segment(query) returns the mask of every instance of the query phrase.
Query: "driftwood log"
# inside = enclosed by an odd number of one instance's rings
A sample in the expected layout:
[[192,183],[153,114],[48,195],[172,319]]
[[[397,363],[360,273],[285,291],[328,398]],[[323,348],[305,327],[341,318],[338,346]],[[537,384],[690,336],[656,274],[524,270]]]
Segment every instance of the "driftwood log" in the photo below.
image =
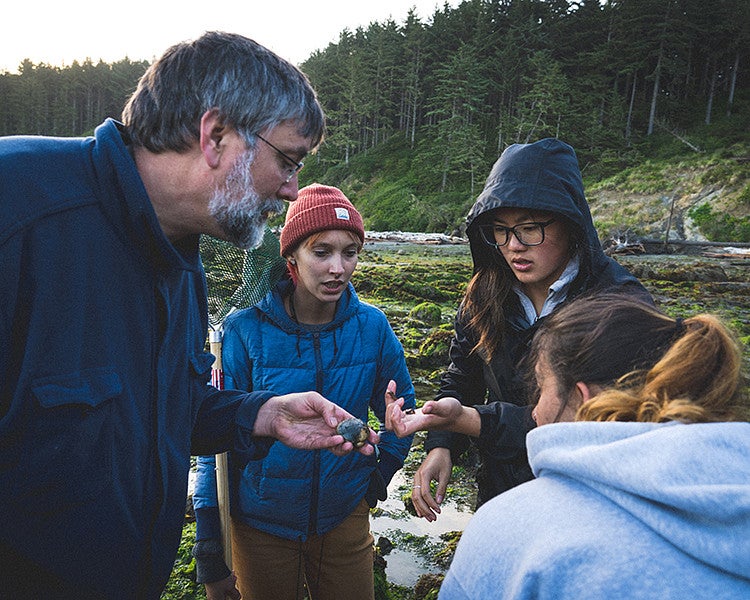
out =
[[641,239],[640,242],[644,244],[690,246],[695,246],[700,247],[704,246],[711,247],[719,247],[750,248],[750,243],[746,242],[715,242],[707,241],[685,240],[676,240],[672,239],[668,240],[650,239]]

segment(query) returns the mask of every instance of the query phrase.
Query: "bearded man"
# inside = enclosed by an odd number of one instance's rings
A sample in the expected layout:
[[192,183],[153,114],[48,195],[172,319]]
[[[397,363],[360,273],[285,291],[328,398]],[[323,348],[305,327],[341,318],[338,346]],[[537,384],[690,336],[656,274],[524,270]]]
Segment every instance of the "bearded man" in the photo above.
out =
[[314,392],[277,396],[271,391],[219,391],[208,384],[213,357],[204,351],[207,329],[206,279],[198,252],[199,235],[207,234],[249,249],[261,240],[266,219],[296,199],[301,160],[322,141],[325,116],[307,79],[298,69],[247,37],[211,31],[196,40],[173,46],[147,70],[124,110],[121,123],[108,118],[90,138],[73,139],[21,136],[0,138],[0,333],[0,515],[0,597],[59,598],[158,598],[172,567],[181,535],[190,456],[234,450],[250,460],[262,458],[276,438],[299,449],[328,448],[339,454],[353,450],[334,429],[349,414]]

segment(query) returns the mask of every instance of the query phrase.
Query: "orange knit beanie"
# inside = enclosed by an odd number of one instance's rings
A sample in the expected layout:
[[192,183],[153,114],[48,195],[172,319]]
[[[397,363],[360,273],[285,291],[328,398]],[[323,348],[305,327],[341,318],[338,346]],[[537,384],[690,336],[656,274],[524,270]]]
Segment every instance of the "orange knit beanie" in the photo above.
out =
[[362,217],[342,191],[335,187],[314,183],[299,190],[297,200],[291,203],[286,214],[285,224],[282,229],[280,237],[281,255],[286,256],[296,248],[303,240],[313,233],[329,230],[348,230],[354,232],[364,244],[364,229]]

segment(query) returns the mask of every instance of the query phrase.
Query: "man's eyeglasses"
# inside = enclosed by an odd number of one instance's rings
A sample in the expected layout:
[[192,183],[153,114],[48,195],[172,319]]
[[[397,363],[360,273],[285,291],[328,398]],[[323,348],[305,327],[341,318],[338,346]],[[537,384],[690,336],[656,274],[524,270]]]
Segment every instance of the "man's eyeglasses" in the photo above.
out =
[[285,175],[285,183],[288,183],[294,176],[297,173],[304,167],[304,163],[296,161],[260,135],[261,134],[255,134],[258,138],[274,150],[290,164],[282,170]]
[[501,247],[506,245],[510,240],[511,234],[515,236],[520,243],[525,246],[536,246],[542,244],[545,238],[545,228],[556,221],[554,218],[544,222],[531,222],[521,223],[513,227],[507,227],[496,224],[481,225],[480,229],[483,238],[486,243],[495,247]]

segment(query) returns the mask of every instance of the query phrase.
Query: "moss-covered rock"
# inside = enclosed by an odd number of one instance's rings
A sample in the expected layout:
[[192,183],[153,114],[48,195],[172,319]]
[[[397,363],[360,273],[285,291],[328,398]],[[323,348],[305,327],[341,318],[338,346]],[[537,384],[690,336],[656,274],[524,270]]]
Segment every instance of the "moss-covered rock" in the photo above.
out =
[[435,326],[441,324],[442,312],[439,306],[431,302],[423,302],[418,304],[410,311],[409,316],[413,319],[420,321],[428,325]]

